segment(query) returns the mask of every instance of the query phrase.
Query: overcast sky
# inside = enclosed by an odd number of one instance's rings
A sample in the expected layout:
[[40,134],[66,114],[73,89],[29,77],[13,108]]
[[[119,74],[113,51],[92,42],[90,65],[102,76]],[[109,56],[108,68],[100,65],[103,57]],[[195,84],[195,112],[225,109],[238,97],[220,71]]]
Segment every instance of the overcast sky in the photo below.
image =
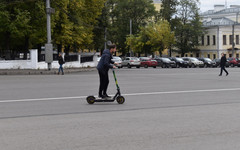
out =
[[218,4],[223,5],[225,5],[225,2],[227,1],[227,6],[229,7],[231,5],[240,5],[240,0],[205,0],[200,0],[200,7],[199,5],[201,12],[204,12],[208,10],[212,10],[214,9],[214,5]]

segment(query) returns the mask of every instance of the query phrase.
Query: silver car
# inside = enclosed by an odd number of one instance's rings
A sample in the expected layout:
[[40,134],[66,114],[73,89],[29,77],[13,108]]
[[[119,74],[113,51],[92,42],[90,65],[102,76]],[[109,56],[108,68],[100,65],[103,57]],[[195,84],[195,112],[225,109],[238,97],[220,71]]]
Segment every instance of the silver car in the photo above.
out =
[[197,58],[191,57],[183,57],[183,60],[188,61],[189,61],[189,65],[191,68],[200,67],[204,67],[204,63],[203,62],[198,60]]
[[139,58],[135,57],[126,57],[122,62],[122,67],[126,67],[130,68],[134,66],[137,68],[140,68],[141,63]]
[[115,67],[122,68],[122,59],[120,57],[114,56],[113,57],[112,61],[114,61],[114,62],[119,64],[115,65],[117,66]]

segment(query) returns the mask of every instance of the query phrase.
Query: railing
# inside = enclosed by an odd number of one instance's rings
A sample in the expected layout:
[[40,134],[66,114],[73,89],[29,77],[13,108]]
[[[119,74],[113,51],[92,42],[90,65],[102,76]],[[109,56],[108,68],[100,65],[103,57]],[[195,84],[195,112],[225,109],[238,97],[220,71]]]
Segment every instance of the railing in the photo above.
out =
[[81,56],[81,63],[88,62],[94,61],[93,60],[93,55],[88,55],[90,56]]

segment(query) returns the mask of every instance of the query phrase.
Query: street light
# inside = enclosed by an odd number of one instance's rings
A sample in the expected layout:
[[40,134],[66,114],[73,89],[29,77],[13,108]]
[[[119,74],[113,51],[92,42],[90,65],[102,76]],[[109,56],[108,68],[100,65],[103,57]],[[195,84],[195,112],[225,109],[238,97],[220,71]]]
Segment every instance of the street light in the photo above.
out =
[[48,70],[51,70],[52,67],[51,64],[53,61],[53,45],[51,43],[51,14],[52,14],[56,11],[50,7],[50,0],[46,0],[46,6],[47,22],[47,43],[45,45],[45,62],[48,63]]

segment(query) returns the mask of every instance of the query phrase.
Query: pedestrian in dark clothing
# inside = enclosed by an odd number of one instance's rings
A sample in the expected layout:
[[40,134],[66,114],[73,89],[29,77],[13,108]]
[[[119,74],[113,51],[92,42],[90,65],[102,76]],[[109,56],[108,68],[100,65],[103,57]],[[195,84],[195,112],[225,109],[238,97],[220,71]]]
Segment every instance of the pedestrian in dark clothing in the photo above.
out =
[[[98,94],[99,98],[103,98],[103,99],[107,98],[111,98],[111,97],[107,95],[107,90],[109,82],[108,72],[110,68],[115,68],[117,67],[113,65],[114,63],[115,62],[110,59],[112,59],[112,55],[115,51],[116,53],[116,45],[112,44],[107,46],[109,46],[109,49],[104,50],[101,56],[101,58],[97,66],[97,68],[99,75],[100,81],[99,92]],[[115,64],[117,64],[116,62]]]
[[224,54],[225,53],[221,53],[222,57],[221,58],[220,64],[221,70],[219,76],[222,76],[222,71],[224,70],[226,72],[226,76],[229,74],[227,70],[226,71],[225,67],[227,60]]
[[62,65],[63,67],[64,62],[63,58],[61,54],[62,53],[59,53],[58,60],[58,62],[60,66],[59,65],[58,75],[59,75],[61,70],[62,74],[63,76],[64,74],[63,69]]

